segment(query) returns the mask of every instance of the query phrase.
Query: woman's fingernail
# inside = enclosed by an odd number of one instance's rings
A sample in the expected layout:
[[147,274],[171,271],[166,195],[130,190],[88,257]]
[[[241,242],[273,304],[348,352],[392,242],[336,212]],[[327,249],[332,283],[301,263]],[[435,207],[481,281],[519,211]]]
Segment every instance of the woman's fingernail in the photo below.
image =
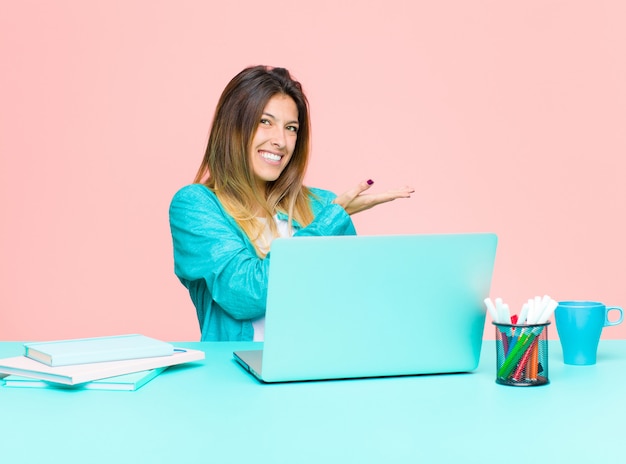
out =
[[370,185],[371,185],[375,182],[373,180],[369,179],[368,181],[367,179],[367,184]]

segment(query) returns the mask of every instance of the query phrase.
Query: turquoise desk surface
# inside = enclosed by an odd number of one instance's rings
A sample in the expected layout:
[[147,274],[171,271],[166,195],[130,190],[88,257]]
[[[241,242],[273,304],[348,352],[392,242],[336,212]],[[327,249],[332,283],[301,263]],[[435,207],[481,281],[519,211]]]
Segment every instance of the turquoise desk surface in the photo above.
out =
[[[232,360],[232,350],[261,347],[252,343],[180,343],[176,345],[206,350],[205,361],[171,368],[136,392],[98,391],[65,391],[0,387],[0,462],[119,463],[372,463],[420,462],[505,463],[515,462],[626,463],[626,452],[621,445],[626,417],[626,341],[601,340],[596,365],[586,367],[564,366],[558,341],[549,342],[549,371],[551,384],[540,387],[509,387],[495,384],[495,342],[484,341],[479,368],[471,374],[440,375],[265,385],[258,383]],[[21,343],[0,343],[0,357],[21,355]]]

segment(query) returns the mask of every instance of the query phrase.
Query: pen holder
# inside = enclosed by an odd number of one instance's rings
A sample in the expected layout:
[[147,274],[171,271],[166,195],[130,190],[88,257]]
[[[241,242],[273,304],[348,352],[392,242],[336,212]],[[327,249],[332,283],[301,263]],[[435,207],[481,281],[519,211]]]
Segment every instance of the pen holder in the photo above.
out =
[[497,370],[496,383],[511,386],[537,386],[549,384],[548,369],[548,345],[547,338],[549,322],[540,324],[529,324],[521,325],[494,323],[495,327],[497,358]]

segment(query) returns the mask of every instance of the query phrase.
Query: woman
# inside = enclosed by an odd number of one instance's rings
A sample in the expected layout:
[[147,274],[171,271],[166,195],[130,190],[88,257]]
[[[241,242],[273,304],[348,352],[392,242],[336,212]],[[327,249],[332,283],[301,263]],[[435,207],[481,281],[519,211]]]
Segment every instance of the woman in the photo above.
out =
[[188,290],[196,308],[203,341],[236,340],[263,340],[270,243],[275,237],[339,235],[356,234],[350,215],[397,198],[408,198],[414,190],[408,187],[375,195],[363,193],[373,184],[371,180],[365,181],[338,197],[326,190],[304,187],[303,181],[309,157],[310,127],[308,103],[300,85],[285,69],[256,66],[245,69],[232,79],[223,92],[217,106],[205,154],[193,184],[186,186],[176,193],[170,206],[170,223],[174,248],[175,273]]

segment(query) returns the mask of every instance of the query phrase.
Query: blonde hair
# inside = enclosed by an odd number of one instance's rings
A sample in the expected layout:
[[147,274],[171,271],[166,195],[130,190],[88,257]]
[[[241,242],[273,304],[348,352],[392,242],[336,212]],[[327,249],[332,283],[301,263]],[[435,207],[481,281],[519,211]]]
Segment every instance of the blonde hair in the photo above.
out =
[[[205,154],[193,182],[204,184],[215,193],[225,209],[234,219],[254,245],[258,255],[264,258],[265,252],[257,245],[266,225],[256,219],[260,208],[274,237],[279,236],[273,217],[279,211],[287,214],[290,226],[294,220],[304,227],[314,219],[309,200],[311,193],[303,184],[310,151],[310,126],[308,102],[299,82],[295,81],[286,69],[263,66],[254,66],[243,70],[229,82],[218,101]],[[254,178],[248,154],[248,148],[256,130],[267,102],[274,96],[279,94],[292,97],[298,110],[299,129],[294,151],[288,164],[277,180],[266,183],[265,191],[259,191]]]

